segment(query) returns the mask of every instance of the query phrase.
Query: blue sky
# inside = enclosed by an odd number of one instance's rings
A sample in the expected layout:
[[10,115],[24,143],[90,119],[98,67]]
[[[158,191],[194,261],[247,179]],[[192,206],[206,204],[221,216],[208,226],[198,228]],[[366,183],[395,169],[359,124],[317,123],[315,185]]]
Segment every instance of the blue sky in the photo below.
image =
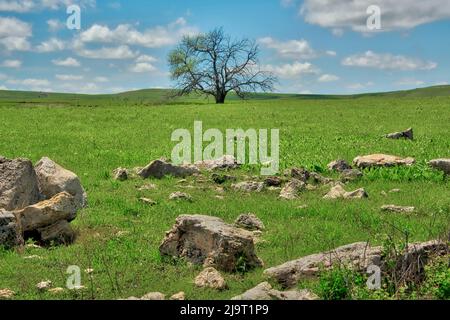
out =
[[[198,0],[141,0],[125,1],[77,0],[0,0],[0,89],[93,93],[117,92],[145,88],[170,87],[166,56],[183,35],[209,31],[216,27],[221,27],[234,38],[247,37],[257,40],[261,49],[260,62],[261,68],[275,73],[279,80],[276,91],[299,93],[353,93],[396,90],[450,83],[450,42],[448,38],[450,31],[450,0],[429,0],[422,3],[415,0],[303,0],[239,0],[216,1]],[[72,3],[81,7],[81,30],[69,30],[66,25],[67,16],[66,9]],[[380,29],[370,30],[367,26],[367,20],[371,14],[366,8],[375,4],[380,10]]]

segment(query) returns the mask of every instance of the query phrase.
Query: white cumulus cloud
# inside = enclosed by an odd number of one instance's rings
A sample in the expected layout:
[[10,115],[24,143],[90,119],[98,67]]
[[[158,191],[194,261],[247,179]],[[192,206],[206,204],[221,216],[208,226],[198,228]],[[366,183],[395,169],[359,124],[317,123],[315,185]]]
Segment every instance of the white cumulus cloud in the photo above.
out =
[[298,77],[305,74],[318,74],[318,69],[309,62],[302,63],[297,61],[296,62],[279,65],[265,65],[261,66],[261,70],[267,71],[273,73],[281,78],[293,78]]
[[1,65],[2,67],[9,68],[20,68],[22,65],[22,61],[18,60],[5,60]]
[[9,51],[26,51],[30,49],[30,44],[28,38],[32,36],[32,29],[31,25],[23,21],[13,17],[0,17],[0,48],[3,47]]
[[73,67],[78,67],[81,65],[79,61],[74,58],[70,57],[69,57],[65,59],[58,59],[52,60],[52,62],[53,64],[58,66]]
[[323,74],[323,75],[319,77],[318,81],[321,82],[331,82],[336,81],[340,79],[338,76],[330,74]]

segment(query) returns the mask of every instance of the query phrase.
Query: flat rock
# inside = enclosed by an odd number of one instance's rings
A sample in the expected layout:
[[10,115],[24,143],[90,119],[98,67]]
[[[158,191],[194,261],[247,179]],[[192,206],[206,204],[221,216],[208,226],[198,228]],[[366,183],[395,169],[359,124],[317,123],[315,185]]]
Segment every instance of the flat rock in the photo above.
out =
[[171,194],[170,193],[169,200],[183,200],[192,201],[192,197],[189,194],[181,192],[175,192]]
[[[329,269],[336,265],[343,265],[354,270],[361,271],[365,271],[369,265],[374,265],[379,266],[382,270],[386,270],[386,263],[384,260],[384,251],[382,246],[373,247],[365,242],[359,242],[339,247],[333,250],[314,254],[290,261],[278,266],[267,269],[263,273],[268,277],[276,281],[285,287],[291,287],[295,285],[302,279],[316,276],[324,269]],[[427,262],[430,255],[441,255],[448,254],[448,245],[443,242],[433,240],[426,242],[409,244],[403,252],[399,254],[395,267],[404,277],[409,276],[415,277],[423,274],[423,267]]]
[[52,281],[48,280],[40,282],[36,285],[36,287],[37,289],[41,291],[48,290],[52,285]]
[[290,200],[296,199],[301,191],[305,189],[306,184],[302,181],[294,178],[285,185],[281,191],[279,197],[283,199]]
[[262,266],[262,262],[256,255],[252,233],[225,223],[219,218],[210,216],[198,215],[181,215],[176,220],[175,224],[170,231],[168,231],[159,249],[160,254],[175,257],[183,257],[192,263],[207,266],[214,266],[216,269],[228,272],[236,271],[239,265],[241,256],[245,261],[248,268],[258,267]]
[[170,299],[170,300],[174,300],[183,301],[186,299],[185,293],[182,291],[177,293],[176,293],[171,296]]
[[66,192],[61,192],[50,199],[42,201],[38,203],[17,211],[15,213],[21,223],[22,230],[25,232],[52,225],[61,220],[71,221],[75,219],[78,207],[74,196]]
[[357,180],[363,176],[363,174],[360,170],[356,169],[346,169],[341,172],[341,176],[340,177],[341,181],[346,182]]
[[156,160],[153,161],[145,167],[140,170],[137,174],[141,177],[145,179],[151,177],[155,178],[160,179],[167,175],[170,175],[176,177],[180,177],[184,178],[200,171],[194,166],[190,165],[179,165],[181,166],[174,165],[164,160]]
[[381,208],[382,211],[387,211],[399,213],[411,213],[415,211],[415,207],[411,206],[406,206],[388,205],[383,205]]
[[231,298],[231,300],[314,300],[318,299],[318,296],[308,290],[298,290],[280,291],[273,289],[271,285],[267,281],[259,284],[255,287],[246,291],[242,294]]
[[140,300],[165,300],[165,294],[158,292],[150,292],[141,297]]
[[251,181],[246,181],[235,184],[232,185],[232,186],[236,191],[249,192],[261,192],[264,188],[264,184],[263,182]]
[[241,228],[251,231],[258,230],[264,230],[264,227],[265,228],[263,223],[255,214],[251,213],[247,213],[243,214],[240,214],[236,220],[235,221],[235,226]]
[[0,289],[0,300],[4,300],[11,299],[15,294],[15,292],[7,288],[3,288],[5,289]]
[[345,160],[341,159],[339,159],[329,163],[327,166],[328,170],[342,172],[346,170],[352,169],[351,165]]
[[35,166],[36,173],[40,192],[48,199],[62,192],[66,192],[72,195],[78,208],[84,208],[87,204],[87,195],[81,184],[80,180],[76,174],[62,167],[47,157],[43,157]]
[[367,198],[368,196],[364,188],[360,188],[356,190],[348,192],[346,191],[340,183],[338,183],[330,189],[330,191],[322,198],[327,199],[341,199],[339,198],[348,199],[358,199]]
[[412,140],[414,139],[413,133],[413,129],[411,128],[409,128],[405,130],[404,131],[391,133],[386,135],[386,138],[391,139],[400,139],[402,138]]
[[390,167],[400,165],[412,166],[415,162],[415,159],[410,157],[404,158],[392,155],[380,154],[371,154],[373,155],[357,156],[353,161],[354,165],[359,168],[382,167]]
[[211,267],[207,267],[195,278],[194,283],[197,287],[206,288],[210,288],[219,290],[223,290],[227,288],[227,285],[224,278],[222,276],[215,268]]
[[3,208],[7,210],[12,210],[21,209],[31,204],[37,203],[40,199],[39,189],[37,179],[32,163],[26,159],[18,159],[10,160],[0,156],[0,208]]
[[158,204],[155,201],[149,198],[142,197],[138,200],[141,202],[148,205],[152,206]]
[[311,182],[315,184],[327,184],[333,182],[333,179],[326,177],[316,172],[310,172],[310,176],[308,182],[309,183]]
[[444,172],[445,174],[450,175],[450,160],[449,158],[445,159],[444,158],[440,159],[435,159],[428,162],[429,165],[434,168],[440,170]]

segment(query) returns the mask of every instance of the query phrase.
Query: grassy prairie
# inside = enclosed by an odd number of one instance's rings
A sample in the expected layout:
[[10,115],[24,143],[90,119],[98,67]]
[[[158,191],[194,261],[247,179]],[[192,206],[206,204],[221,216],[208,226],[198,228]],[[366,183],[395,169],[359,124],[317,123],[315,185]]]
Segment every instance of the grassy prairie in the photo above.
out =
[[[431,239],[448,234],[450,223],[450,181],[440,173],[427,167],[426,162],[431,159],[450,156],[450,97],[443,94],[389,94],[354,97],[316,97],[268,95],[245,101],[231,100],[221,107],[198,98],[167,100],[166,91],[150,91],[107,96],[43,95],[0,91],[0,154],[8,158],[25,157],[35,161],[46,155],[79,175],[89,197],[89,207],[80,212],[73,224],[79,234],[76,243],[68,247],[14,251],[0,251],[0,287],[15,290],[17,299],[74,299],[109,299],[139,296],[152,291],[160,291],[169,295],[184,290],[188,299],[227,299],[252,287],[262,281],[262,268],[244,274],[225,274],[230,289],[220,292],[195,288],[192,281],[201,269],[178,261],[162,261],[157,248],[179,214],[196,213],[215,215],[231,223],[240,213],[252,212],[262,219],[267,228],[256,251],[268,267],[296,258],[352,242],[369,240],[380,245],[388,234],[408,233],[410,241]],[[174,144],[169,140],[173,129],[186,128],[192,131],[194,120],[202,120],[204,128],[280,129],[280,154],[281,170],[294,166],[303,166],[326,174],[326,163],[341,157],[349,161],[359,154],[384,153],[415,157],[418,163],[410,168],[396,168],[366,171],[363,178],[348,185],[349,191],[363,186],[369,194],[369,199],[352,201],[327,201],[321,198],[328,191],[328,187],[306,192],[296,201],[279,201],[277,192],[268,191],[243,196],[225,185],[224,200],[217,200],[213,182],[197,183],[190,177],[187,182],[196,188],[188,189],[177,183],[178,179],[113,181],[111,171],[119,166],[131,168],[145,165],[155,158],[169,157]],[[84,292],[55,295],[37,292],[35,285],[40,281],[51,280],[54,286],[64,287],[67,277],[65,271],[69,265],[78,265],[81,269],[94,268],[93,276],[83,275]],[[418,210],[410,215],[381,213],[379,209],[382,204],[412,205]],[[383,139],[383,134],[411,127],[415,130],[415,141]],[[175,191],[187,192],[193,196],[193,203],[168,201],[168,195]],[[255,167],[245,166],[232,174],[240,175],[257,175],[260,171]],[[139,191],[135,188],[149,182],[157,184],[157,190]],[[142,196],[151,198],[159,204],[151,207],[137,201]],[[402,191],[384,196],[380,192],[398,188]],[[298,286],[315,288],[316,283],[304,282]],[[24,259],[35,254],[42,259]],[[298,209],[306,203],[307,209]]]

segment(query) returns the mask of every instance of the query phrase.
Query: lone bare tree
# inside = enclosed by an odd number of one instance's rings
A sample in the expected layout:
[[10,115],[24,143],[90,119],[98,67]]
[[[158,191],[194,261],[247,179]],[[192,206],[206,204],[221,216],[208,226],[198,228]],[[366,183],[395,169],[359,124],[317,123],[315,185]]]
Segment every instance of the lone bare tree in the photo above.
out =
[[214,96],[216,103],[223,104],[228,93],[233,91],[242,99],[249,93],[259,91],[267,92],[273,90],[276,79],[271,73],[260,70],[258,63],[259,47],[250,39],[232,40],[229,36],[224,34],[223,29],[219,28],[208,33],[192,36],[185,36],[177,47],[170,53],[168,58],[172,80],[176,81],[176,87],[178,95],[185,95],[194,92]]

